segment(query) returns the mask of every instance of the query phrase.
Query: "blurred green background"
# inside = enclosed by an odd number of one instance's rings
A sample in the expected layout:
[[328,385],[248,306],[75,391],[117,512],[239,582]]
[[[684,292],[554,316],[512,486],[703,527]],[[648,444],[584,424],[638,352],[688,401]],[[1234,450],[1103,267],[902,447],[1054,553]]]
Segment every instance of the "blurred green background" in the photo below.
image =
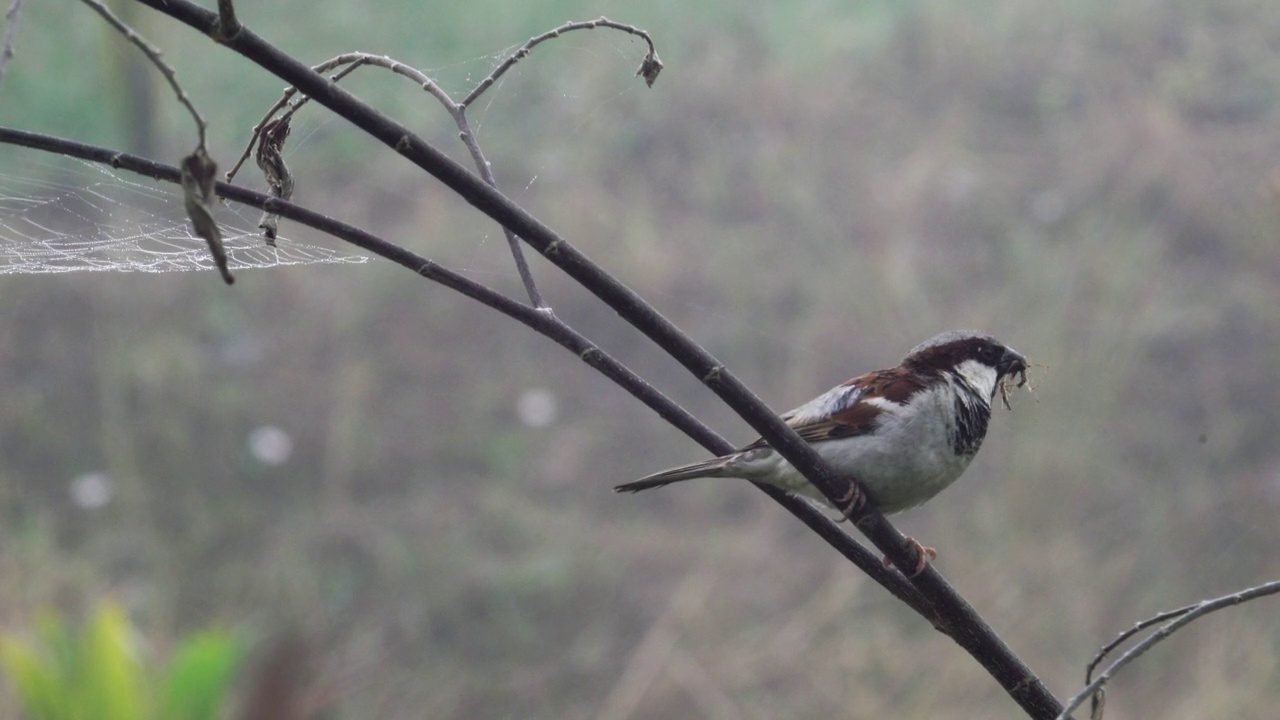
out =
[[[458,97],[527,38],[569,20],[608,16],[652,31],[667,68],[651,90],[634,76],[644,45],[612,31],[576,32],[540,47],[471,109],[502,188],[651,301],[782,411],[859,372],[894,364],[914,343],[948,327],[987,329],[1037,361],[1036,391],[996,414],[986,448],[961,482],[897,525],[941,552],[937,566],[1062,698],[1075,693],[1094,650],[1140,618],[1280,576],[1280,381],[1280,15],[1266,2],[745,2],[741,3],[276,1],[239,7],[247,26],[309,63],[355,49],[386,55],[427,71]],[[4,276],[0,289],[0,625],[17,633],[41,606],[84,617],[104,596],[121,600],[154,653],[209,624],[230,624],[268,645],[287,628],[306,638],[312,661],[303,692],[316,718],[1019,717],[1017,706],[961,650],[866,580],[767,498],[742,483],[707,481],[630,497],[613,495],[611,485],[699,456],[699,449],[559,347],[396,266],[370,265],[243,271],[230,289],[213,274]],[[190,120],[136,53],[79,3],[28,2],[0,94],[0,123],[131,149],[173,162],[195,143]],[[438,184],[314,106],[299,116],[285,156],[299,179],[296,198],[519,296],[501,232]],[[1266,600],[1206,619],[1160,647],[1112,684],[1107,718],[1271,717],[1280,701],[1280,622]],[[211,125],[212,154],[228,168],[283,84],[183,26],[127,2],[115,4],[168,58]],[[737,442],[753,435],[671,360],[535,257],[534,266],[553,309]],[[362,69],[343,83],[465,161],[448,116],[410,82]],[[2,147],[0,173],[37,173],[44,158]],[[334,248],[339,242],[287,225],[281,234]]]

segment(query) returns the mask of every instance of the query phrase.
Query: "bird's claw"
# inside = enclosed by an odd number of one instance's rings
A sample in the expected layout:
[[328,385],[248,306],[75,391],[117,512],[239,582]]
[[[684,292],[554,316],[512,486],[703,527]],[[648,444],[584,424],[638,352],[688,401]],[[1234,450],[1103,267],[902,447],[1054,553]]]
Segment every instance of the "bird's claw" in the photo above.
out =
[[[938,553],[933,547],[924,546],[913,538],[908,537],[907,541],[917,551],[917,561],[913,571],[908,577],[912,578],[918,575],[922,572],[929,562],[936,560]],[[886,554],[881,561],[885,568],[892,568],[893,564]]]
[[853,515],[860,510],[866,504],[867,500],[866,496],[860,489],[856,482],[849,480],[846,492],[836,499],[836,507],[841,513],[846,520],[852,520]]

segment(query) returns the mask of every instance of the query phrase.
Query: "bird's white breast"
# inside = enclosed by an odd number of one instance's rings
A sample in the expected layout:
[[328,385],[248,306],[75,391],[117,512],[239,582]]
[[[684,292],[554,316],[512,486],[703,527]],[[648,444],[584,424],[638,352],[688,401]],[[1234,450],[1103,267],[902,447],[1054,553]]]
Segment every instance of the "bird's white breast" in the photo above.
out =
[[[813,447],[835,470],[858,478],[884,514],[898,512],[921,504],[955,481],[968,466],[972,456],[956,455],[949,437],[955,426],[955,393],[944,384],[917,394],[904,406],[880,398],[870,399],[883,410],[873,433],[817,443]],[[741,466],[742,475],[826,502],[824,498],[786,461],[775,452],[767,452]],[[795,411],[819,411],[818,403],[829,402],[832,391]],[[981,373],[974,370],[972,381],[982,382]]]

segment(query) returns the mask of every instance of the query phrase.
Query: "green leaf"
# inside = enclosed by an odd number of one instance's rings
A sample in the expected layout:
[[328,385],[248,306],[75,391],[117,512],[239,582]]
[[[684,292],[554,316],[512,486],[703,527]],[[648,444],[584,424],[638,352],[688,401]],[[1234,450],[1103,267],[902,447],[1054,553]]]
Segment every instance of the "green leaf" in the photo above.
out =
[[12,637],[0,637],[0,665],[14,689],[17,698],[30,720],[72,720],[72,716],[67,681],[51,657]]
[[83,717],[99,720],[142,720],[148,716],[143,669],[137,656],[132,627],[123,608],[118,603],[107,601],[102,603],[85,629],[81,638],[79,678],[82,683]]
[[164,694],[160,717],[170,720],[215,720],[220,717],[229,692],[234,672],[241,659],[241,647],[232,633],[220,629],[211,629],[189,637],[176,651],[163,687]]
[[230,631],[215,628],[189,637],[179,645],[162,680],[150,675],[138,655],[134,630],[124,609],[116,602],[103,602],[79,633],[72,634],[56,614],[42,610],[33,622],[36,640],[28,643],[10,636],[0,636],[0,669],[8,678],[28,720],[219,720],[229,696],[233,675],[243,656],[241,645]]

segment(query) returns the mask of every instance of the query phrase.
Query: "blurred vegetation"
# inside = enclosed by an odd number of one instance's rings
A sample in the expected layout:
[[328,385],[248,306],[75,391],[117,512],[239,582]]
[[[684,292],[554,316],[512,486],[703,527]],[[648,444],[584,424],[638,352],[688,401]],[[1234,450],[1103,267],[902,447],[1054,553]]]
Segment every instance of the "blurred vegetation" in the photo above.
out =
[[179,641],[167,670],[153,674],[144,663],[138,641],[123,608],[115,602],[102,602],[78,633],[70,631],[60,617],[47,611],[40,613],[35,622],[37,637],[33,642],[13,636],[0,637],[0,667],[15,690],[23,717],[33,720],[216,720],[223,717],[234,673],[241,653],[235,638],[226,630],[206,630]]
[[[462,92],[528,37],[568,20],[604,15],[650,29],[668,68],[651,91],[631,76],[644,50],[610,33],[568,34],[527,59],[472,112],[503,188],[652,301],[782,410],[856,373],[893,363],[917,341],[951,326],[988,329],[1040,363],[1034,396],[1018,395],[964,480],[898,525],[942,551],[938,566],[1062,697],[1075,692],[1094,649],[1150,614],[1277,576],[1280,398],[1280,14],[1256,0],[1032,3],[1026,1],[706,4],[586,2],[349,3],[308,1],[242,6],[246,24],[311,63],[354,49],[386,54],[439,75],[447,90]],[[699,453],[649,413],[551,343],[403,272],[379,265],[245,272],[232,290],[211,275],[14,277],[0,281],[0,569],[0,618],[12,633],[43,605],[82,615],[104,595],[119,596],[146,637],[177,639],[212,622],[307,629],[329,697],[323,717],[1014,717],[1017,709],[966,655],[856,574],[758,492],[714,481],[624,499],[608,487]],[[0,122],[122,146],[145,118],[158,156],[175,157],[193,142],[189,121],[162,91],[124,93],[133,54],[79,6],[29,2],[0,99]],[[288,160],[300,180],[297,198],[518,294],[500,232],[393,156],[312,108],[295,130]],[[1259,602],[1203,622],[1163,646],[1111,686],[1107,718],[1266,717],[1280,702],[1280,632],[1273,607]],[[142,12],[134,20],[165,52],[212,123],[218,159],[228,167],[281,84],[171,21]],[[675,365],[544,264],[534,261],[555,310],[737,441],[751,435]],[[463,159],[446,116],[407,84],[370,71],[346,82]],[[263,463],[247,440],[264,425],[287,430],[294,452],[283,464]],[[521,422],[520,398],[549,390],[559,410],[550,424]],[[111,501],[90,510],[71,491],[88,476],[106,481]],[[301,241],[332,242],[289,227]]]

